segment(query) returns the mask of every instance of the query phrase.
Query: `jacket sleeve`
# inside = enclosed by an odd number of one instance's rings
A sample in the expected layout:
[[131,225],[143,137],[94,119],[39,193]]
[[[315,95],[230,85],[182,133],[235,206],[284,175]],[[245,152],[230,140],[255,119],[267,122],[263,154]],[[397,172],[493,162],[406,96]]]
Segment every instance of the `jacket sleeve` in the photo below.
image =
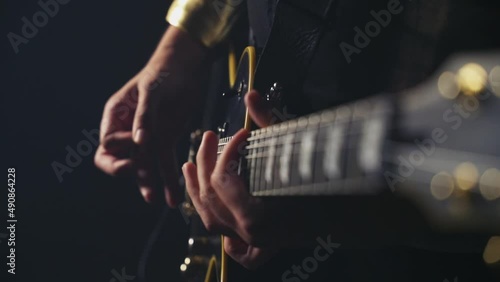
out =
[[194,37],[200,40],[206,47],[213,47],[226,38],[242,9],[242,6],[246,4],[244,0],[174,0],[166,16],[166,20],[170,25],[175,26],[187,32]]

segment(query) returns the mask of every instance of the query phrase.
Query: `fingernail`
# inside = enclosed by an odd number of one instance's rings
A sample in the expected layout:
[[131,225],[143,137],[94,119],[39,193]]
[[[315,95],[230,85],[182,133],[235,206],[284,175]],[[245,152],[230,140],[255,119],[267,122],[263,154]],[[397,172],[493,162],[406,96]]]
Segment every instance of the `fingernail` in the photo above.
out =
[[140,189],[141,195],[142,195],[144,200],[148,203],[151,203],[152,200],[151,193],[148,189]]
[[138,144],[141,144],[144,140],[143,141],[144,137],[144,133],[145,134],[143,129],[138,129],[135,133],[134,138],[134,142]]

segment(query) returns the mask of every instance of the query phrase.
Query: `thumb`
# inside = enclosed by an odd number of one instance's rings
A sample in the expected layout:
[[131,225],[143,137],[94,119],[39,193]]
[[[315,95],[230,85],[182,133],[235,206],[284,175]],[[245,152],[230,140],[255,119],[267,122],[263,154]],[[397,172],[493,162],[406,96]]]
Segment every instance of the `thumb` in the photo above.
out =
[[250,116],[257,125],[262,128],[271,125],[272,119],[272,108],[270,104],[262,98],[260,94],[256,90],[252,90],[245,95],[245,103],[249,111]]

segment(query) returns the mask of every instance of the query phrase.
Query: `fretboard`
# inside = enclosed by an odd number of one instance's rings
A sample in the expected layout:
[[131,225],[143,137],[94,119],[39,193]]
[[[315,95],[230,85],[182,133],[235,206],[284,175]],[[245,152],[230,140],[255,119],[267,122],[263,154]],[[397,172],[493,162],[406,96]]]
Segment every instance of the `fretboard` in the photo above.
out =
[[[311,195],[354,194],[372,194],[378,191],[375,187],[381,187],[376,184],[381,178],[383,147],[392,113],[392,108],[386,96],[379,96],[370,99],[328,110],[253,131],[248,139],[245,157],[245,169],[243,173],[248,182],[250,192],[256,196],[279,195]],[[220,138],[219,145],[220,153],[232,137]]]

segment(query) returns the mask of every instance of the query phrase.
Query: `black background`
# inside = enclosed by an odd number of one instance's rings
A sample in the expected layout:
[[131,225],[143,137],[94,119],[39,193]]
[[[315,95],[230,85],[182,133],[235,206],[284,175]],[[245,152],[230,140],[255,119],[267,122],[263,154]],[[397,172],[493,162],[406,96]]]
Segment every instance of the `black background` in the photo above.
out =
[[[2,1],[1,27],[2,41],[1,78],[2,114],[6,127],[1,134],[3,146],[2,169],[6,179],[8,166],[16,168],[16,215],[18,220],[16,234],[16,281],[110,281],[113,277],[111,270],[116,269],[119,273],[124,266],[128,275],[137,275],[137,264],[145,243],[160,214],[161,209],[148,206],[143,201],[133,181],[125,179],[112,179],[96,169],[93,163],[94,145],[90,155],[82,157],[82,162],[70,173],[64,173],[60,183],[51,165],[54,161],[65,164],[66,146],[76,149],[78,143],[86,139],[81,130],[97,130],[105,101],[145,64],[167,26],[164,18],[170,1],[130,1],[126,0],[96,1],[72,1],[59,7],[58,13],[47,22],[27,44],[21,44],[17,55],[6,36],[10,31],[22,36],[22,17],[32,18],[34,13],[42,9],[35,1]],[[0,243],[1,254],[0,258],[2,277],[6,272],[6,240]],[[178,265],[166,261],[162,271],[178,271]],[[2,220],[0,232],[4,233],[4,217],[7,207],[2,204]],[[6,203],[6,191],[2,188],[1,202]]]

